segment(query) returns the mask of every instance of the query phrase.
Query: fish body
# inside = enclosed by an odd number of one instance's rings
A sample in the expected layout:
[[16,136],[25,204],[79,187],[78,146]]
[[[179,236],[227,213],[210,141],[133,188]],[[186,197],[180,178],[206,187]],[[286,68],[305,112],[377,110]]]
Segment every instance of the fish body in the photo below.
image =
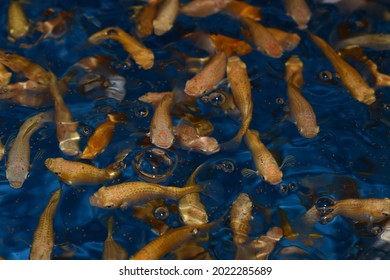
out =
[[128,182],[107,187],[102,187],[90,197],[90,204],[97,207],[110,209],[120,207],[125,208],[128,206],[144,204],[147,201],[155,199],[164,199],[177,200],[187,194],[195,192],[201,192],[202,188],[198,185],[181,188],[170,186],[164,186],[156,184],[136,181],[137,182]]
[[[179,213],[185,225],[200,225],[208,223],[208,215],[206,209],[204,205],[201,201],[199,193],[190,193],[180,198],[178,205]],[[201,164],[194,170],[188,179],[185,186],[196,185],[196,177],[199,172],[204,168],[204,164]]]
[[17,73],[22,72],[25,77],[38,83],[44,85],[49,85],[50,81],[50,77],[47,71],[42,67],[38,64],[32,62],[26,58],[17,54],[2,50],[0,50],[0,63],[6,66],[12,70],[12,71]]
[[30,168],[30,139],[33,133],[43,126],[44,122],[49,120],[51,117],[50,113],[40,113],[26,120],[20,128],[15,140],[8,154],[8,158],[6,164],[6,176],[12,188],[18,188],[22,187],[23,183],[27,179]]
[[225,74],[225,70],[227,61],[227,57],[225,53],[221,52],[217,52],[206,66],[192,78],[186,82],[184,91],[187,95],[195,97],[200,97],[206,93],[214,88],[223,78]]
[[134,38],[122,29],[118,27],[108,27],[104,29],[95,33],[88,38],[88,42],[95,44],[107,39],[112,39],[116,41],[121,44],[123,48],[124,48],[140,67],[146,70],[152,68],[154,64],[154,55],[152,51],[148,48],[147,48]]
[[73,121],[71,111],[65,103],[63,99],[63,95],[62,91],[66,91],[63,84],[60,83],[52,72],[50,72],[51,81],[50,82],[50,91],[52,95],[54,102],[55,111],[56,131],[57,138],[59,142],[59,147],[62,152],[68,155],[73,156],[78,155],[80,152],[79,144],[80,136],[77,130],[78,123]]
[[160,36],[171,30],[178,14],[179,10],[179,0],[163,0],[158,9],[156,17],[153,22],[154,32],[155,35]]
[[[373,223],[380,222],[387,219],[390,215],[390,199],[385,199],[368,198],[364,199],[348,199],[336,201],[331,205],[328,208],[324,209],[328,214],[321,216],[321,220],[324,224],[333,219],[334,216],[340,215],[358,222],[366,222]],[[317,210],[321,210],[317,208]]]
[[123,163],[121,162],[111,164],[105,168],[100,169],[92,165],[86,164],[81,162],[71,161],[66,160],[62,158],[49,158],[45,160],[45,166],[60,179],[66,183],[72,186],[83,185],[95,185],[114,179],[120,175],[123,170]]
[[255,21],[259,21],[261,20],[260,7],[257,7],[249,4],[243,1],[234,1],[236,0],[232,1],[224,8],[223,12],[232,17],[237,18],[245,17],[251,19]]
[[108,234],[106,240],[104,241],[102,259],[105,260],[124,260],[128,259],[128,254],[126,250],[116,242],[113,238],[113,217],[111,216],[108,221]]
[[52,251],[54,246],[54,235],[53,220],[62,192],[61,188],[53,193],[45,209],[41,215],[36,230],[35,230],[32,244],[30,252],[30,260],[50,260]]
[[280,58],[283,54],[283,48],[279,43],[268,30],[268,29],[261,24],[251,19],[243,17],[241,20],[247,27],[251,35],[253,42],[256,46],[258,51],[270,57],[275,58]]
[[220,12],[223,9],[230,3],[233,1],[231,0],[194,0],[184,5],[180,8],[180,12],[186,15],[194,17],[206,17],[213,14]]
[[228,79],[233,95],[234,101],[241,115],[241,127],[237,133],[231,141],[231,143],[240,143],[243,137],[247,131],[252,120],[253,106],[251,89],[251,85],[249,79],[245,63],[237,56],[229,57],[226,70]]
[[29,30],[29,24],[22,7],[21,3],[18,1],[11,0],[9,5],[7,18],[8,30],[9,35],[15,40],[21,39],[22,38],[26,36]]
[[249,149],[252,155],[252,157],[257,169],[257,174],[263,178],[267,182],[273,185],[279,184],[282,180],[283,174],[278,165],[275,159],[266,147],[262,142],[259,137],[259,133],[254,130],[248,129],[245,135],[245,142]]
[[137,18],[137,32],[141,38],[143,38],[149,36],[153,33],[153,20],[154,20],[157,13],[157,3],[153,3],[155,4],[146,5],[139,14]]
[[381,51],[384,50],[389,50],[390,48],[390,34],[363,34],[363,35],[352,37],[342,40],[336,44],[336,49],[340,49],[345,48],[351,46],[355,46],[370,48]]
[[347,88],[352,96],[354,98],[358,101],[370,106],[372,104],[376,101],[375,93],[374,89],[369,86],[363,79],[357,70],[351,66],[336,53],[324,40],[317,36],[309,32],[308,33],[313,41],[320,48],[324,54],[330,61],[339,75],[342,82]]
[[316,121],[316,117],[314,111],[312,107],[306,99],[302,95],[300,90],[303,83],[303,64],[297,55],[293,55],[286,63],[286,74],[285,78],[287,83],[287,92],[289,103],[292,118],[298,129],[299,133],[303,136],[307,138],[311,138],[316,137],[319,131],[319,128]]
[[267,231],[266,235],[263,235],[258,238],[251,241],[251,246],[256,253],[255,254],[255,259],[260,260],[266,260],[275,247],[277,242],[283,237],[283,232],[281,228],[279,227],[273,227]]
[[171,93],[165,95],[157,105],[153,116],[151,121],[149,137],[150,137],[152,144],[164,149],[168,149],[172,146],[175,139],[171,115],[170,111],[173,104],[173,92],[169,92]]
[[230,216],[230,226],[233,232],[233,239],[234,243],[238,246],[246,243],[249,239],[250,227],[250,223],[252,211],[253,204],[248,194],[244,193],[240,193],[240,194],[233,203],[231,207]]
[[12,74],[13,73],[8,72],[4,65],[0,63],[0,88],[1,88],[9,84]]
[[284,51],[291,51],[297,47],[300,42],[301,39],[299,35],[295,33],[289,33],[282,30],[281,29],[273,28],[268,27],[267,29],[278,42]]
[[106,121],[99,125],[96,129],[92,136],[88,140],[87,146],[83,152],[80,156],[80,158],[85,159],[91,159],[95,158],[98,154],[102,153],[111,141],[115,130],[116,123],[124,122],[125,118],[125,115],[121,113],[112,113],[107,115]]
[[293,19],[298,26],[299,29],[307,29],[307,25],[311,18],[311,11],[305,0],[284,0],[284,4],[287,14],[288,15]]
[[210,34],[210,38],[213,43],[213,47],[217,50],[223,52],[228,56],[234,55],[238,55],[241,56],[249,53],[252,52],[252,48],[247,42],[240,40],[227,36],[220,34]]
[[137,252],[131,259],[134,260],[158,260],[178,247],[188,241],[192,240],[201,234],[207,232],[211,224],[205,224],[203,225],[189,225],[173,229],[167,232],[163,235],[153,240],[144,247]]

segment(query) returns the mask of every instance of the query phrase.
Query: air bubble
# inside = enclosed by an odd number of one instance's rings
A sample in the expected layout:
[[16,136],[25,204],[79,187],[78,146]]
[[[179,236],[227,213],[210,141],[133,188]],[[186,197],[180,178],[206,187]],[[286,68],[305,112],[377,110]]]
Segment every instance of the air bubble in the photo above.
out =
[[235,168],[234,164],[230,161],[224,161],[222,162],[221,162],[217,164],[216,165],[216,169],[221,170],[222,170],[226,173],[231,173],[233,172]]
[[165,207],[159,207],[157,208],[156,208],[154,212],[154,217],[155,215],[156,219],[160,220],[164,220],[168,218],[169,216],[169,212],[167,208]]
[[288,193],[288,186],[284,185],[280,185],[280,192],[284,194]]
[[297,188],[296,184],[294,183],[289,183],[289,189],[293,191],[294,190]]
[[327,70],[320,72],[319,76],[320,76],[321,79],[325,81],[332,80],[333,78],[333,76],[331,72]]
[[81,131],[84,136],[88,136],[92,134],[93,130],[90,126],[89,126],[86,125],[82,127]]
[[276,103],[281,105],[284,104],[284,99],[282,98],[276,98]]
[[140,151],[136,154],[132,163],[133,167],[142,178],[150,182],[161,182],[167,179],[173,172],[177,164],[177,157],[175,153],[167,150],[160,149],[160,148],[151,147],[144,150]]
[[134,115],[138,118],[144,118],[148,116],[149,112],[148,108],[143,106],[136,106],[138,107],[134,108]]
[[383,103],[383,108],[386,110],[390,110],[390,104],[389,103],[385,103],[384,105]]
[[322,213],[328,213],[332,211],[333,211],[333,209],[329,209],[336,204],[334,202],[332,199],[325,197],[323,197],[318,199],[315,205],[316,209]]

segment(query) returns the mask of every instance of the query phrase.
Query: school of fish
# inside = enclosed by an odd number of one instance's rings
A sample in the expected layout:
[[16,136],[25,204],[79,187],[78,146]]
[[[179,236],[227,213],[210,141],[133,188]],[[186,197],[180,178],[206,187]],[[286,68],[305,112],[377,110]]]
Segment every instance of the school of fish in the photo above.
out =
[[[279,136],[286,133],[313,147],[331,137],[326,126],[328,121],[342,122],[324,114],[316,114],[320,103],[332,107],[335,94],[373,114],[384,97],[378,89],[390,86],[390,76],[375,54],[389,49],[389,35],[380,32],[347,36],[348,27],[340,26],[338,40],[328,41],[326,34],[317,30],[319,10],[329,4],[308,0],[255,1],[223,0],[140,0],[128,5],[124,10],[131,15],[114,26],[98,13],[92,16],[82,16],[84,6],[66,10],[53,6],[34,19],[28,10],[35,4],[29,1],[10,0],[0,4],[7,13],[0,52],[0,106],[20,111],[24,118],[12,120],[16,134],[0,128],[0,159],[4,165],[3,172],[8,185],[0,191],[21,194],[40,187],[39,219],[34,219],[30,239],[24,241],[30,245],[28,259],[58,259],[77,258],[77,248],[67,255],[61,238],[70,239],[68,246],[79,243],[61,229],[66,228],[59,216],[69,204],[67,195],[76,193],[72,207],[80,204],[103,234],[90,241],[101,245],[100,259],[156,260],[161,259],[223,259],[206,244],[215,244],[222,232],[232,259],[241,260],[288,259],[308,255],[309,248],[325,237],[316,231],[316,225],[330,226],[334,221],[348,223],[353,227],[363,226],[367,234],[379,240],[390,219],[390,186],[383,184],[385,198],[357,191],[349,196],[347,191],[316,191],[314,183],[308,179],[303,184],[308,192],[293,184],[286,186],[285,175],[290,179],[294,174],[298,155],[312,156],[298,142],[290,154],[278,154]],[[323,79],[328,81],[329,92],[316,94],[316,85],[310,77],[313,67],[306,56],[315,51],[329,70],[321,72]],[[296,205],[271,209],[275,192],[282,195],[295,191],[300,195]],[[224,29],[208,29],[212,17],[234,23],[235,31],[224,34]],[[181,155],[168,177],[158,176],[159,166],[172,164],[171,153]],[[278,79],[275,89],[284,88],[284,93],[261,88],[268,75]],[[275,99],[280,106],[278,113],[262,110],[261,104]],[[276,11],[282,15],[285,29],[270,23],[266,18],[275,16]],[[41,50],[51,43],[63,51],[58,58]],[[152,175],[135,170],[144,166],[140,159],[150,162]],[[61,60],[69,58],[73,51],[80,57],[64,63],[70,67],[62,71]],[[222,182],[221,174],[240,176],[239,181]],[[75,32],[84,32],[71,46],[65,42]],[[356,127],[351,128],[365,135],[359,119],[366,116],[356,115]],[[293,217],[286,214],[289,207],[300,208],[300,215]],[[188,45],[189,53],[175,47],[175,43]],[[216,164],[225,152],[231,160]],[[30,177],[43,179],[43,185],[35,185]],[[56,245],[63,252],[63,256],[52,253]],[[245,162],[233,156],[239,153],[245,153]],[[329,80],[338,84],[337,91],[331,90]],[[138,78],[138,84],[128,82],[133,76]],[[321,166],[321,155],[312,162]],[[138,124],[140,120],[148,122],[146,128]],[[170,180],[178,174],[185,177],[178,180]],[[183,25],[183,20],[191,23],[191,29]],[[173,57],[168,61],[162,57],[167,53]],[[56,182],[56,189],[49,188],[50,182]],[[267,64],[254,60],[254,54]],[[120,236],[125,227],[132,230]],[[139,151],[148,151],[145,159]],[[0,196],[0,207],[6,204]],[[227,197],[230,204],[220,202]],[[273,129],[265,128],[271,121]],[[0,256],[8,255],[0,249]],[[356,167],[351,160],[349,168]],[[297,54],[299,48],[306,51]],[[148,81],[149,74],[155,79]]]

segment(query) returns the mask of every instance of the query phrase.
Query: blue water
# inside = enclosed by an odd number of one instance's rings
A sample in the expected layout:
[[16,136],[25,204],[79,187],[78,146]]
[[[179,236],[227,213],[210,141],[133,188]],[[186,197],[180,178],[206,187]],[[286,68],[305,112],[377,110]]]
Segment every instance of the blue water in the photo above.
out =
[[[244,142],[237,149],[208,156],[174,147],[166,152],[171,162],[152,158],[151,147],[144,139],[154,110],[150,105],[139,102],[137,98],[149,91],[183,90],[184,84],[193,74],[187,72],[185,56],[204,57],[206,53],[196,48],[190,40],[183,39],[183,35],[196,30],[205,30],[245,40],[237,20],[219,14],[197,19],[179,15],[173,29],[162,37],[151,35],[142,42],[155,53],[155,66],[150,70],[140,70],[118,43],[108,41],[95,46],[85,43],[90,35],[108,26],[119,26],[134,36],[136,25],[131,18],[133,6],[142,5],[142,1],[37,1],[24,4],[26,15],[33,22],[44,19],[43,13],[49,8],[75,11],[74,21],[70,23],[70,29],[62,39],[41,41],[37,46],[27,49],[20,47],[20,43],[33,43],[40,35],[35,33],[13,44],[7,40],[7,19],[8,0],[0,5],[1,49],[17,53],[51,70],[59,77],[64,77],[72,65],[84,57],[100,54],[113,57],[112,65],[119,76],[127,79],[124,88],[114,84],[111,89],[117,98],[103,98],[109,91],[97,90],[82,95],[77,81],[73,81],[64,99],[71,111],[75,121],[79,121],[80,144],[83,149],[92,132],[106,118],[106,114],[114,111],[127,113],[128,123],[118,125],[112,141],[106,150],[92,162],[101,168],[113,162],[118,152],[129,150],[125,159],[126,169],[118,179],[105,185],[128,181],[149,180],[138,171],[159,173],[159,183],[166,185],[183,186],[190,175],[200,164],[207,162],[196,178],[198,183],[209,183],[226,188],[218,200],[202,195],[211,221],[225,214],[225,220],[202,245],[214,259],[234,259],[235,250],[228,218],[230,206],[240,192],[247,192],[254,203],[250,237],[255,238],[266,233],[269,228],[283,225],[278,209],[284,210],[294,232],[300,235],[294,240],[282,237],[269,259],[389,259],[389,251],[373,245],[379,238],[347,218],[337,217],[326,225],[317,222],[311,232],[301,232],[300,218],[322,195],[336,199],[357,198],[390,198],[390,92],[388,88],[376,88],[377,101],[369,107],[354,100],[338,79],[331,64],[303,31],[286,15],[281,1],[246,1],[262,7],[262,24],[300,34],[301,42],[295,50],[286,53],[279,59],[269,58],[256,51],[241,57],[246,64],[251,81],[254,106],[253,118],[250,127],[259,131],[263,141],[279,162],[289,155],[296,157],[294,163],[283,167],[283,182],[275,187],[257,177],[245,178],[239,173],[244,168],[255,168],[249,151]],[[5,176],[6,154],[0,165],[0,255],[6,259],[28,259],[32,238],[40,216],[53,191],[62,186],[63,192],[54,220],[55,242],[52,259],[101,259],[109,215],[115,215],[114,239],[132,255],[157,236],[147,224],[133,217],[133,210],[108,210],[92,207],[87,199],[102,185],[73,187],[67,186],[45,168],[44,161],[50,157],[66,157],[59,150],[53,123],[49,123],[31,137],[31,169],[28,178],[21,189],[12,189]],[[308,1],[313,14],[309,29],[332,44],[338,41],[338,27],[343,24],[348,26],[349,35],[390,32],[390,22],[383,18],[390,5],[381,0],[368,10],[342,11],[339,7]],[[299,55],[304,64],[304,80],[303,93],[314,109],[320,129],[319,135],[311,140],[300,136],[294,124],[285,119],[287,102],[284,64],[292,54]],[[19,128],[27,118],[54,107],[31,108],[0,101],[0,135],[3,143],[17,134]],[[214,126],[213,136],[221,143],[231,139],[241,124],[218,108],[198,100],[196,115],[209,120]],[[380,71],[385,73],[390,63],[389,51],[365,49],[366,55],[378,64]],[[171,228],[182,225],[179,215],[172,210],[166,222]],[[299,254],[287,253],[283,248],[294,246],[302,249]],[[355,65],[372,85],[371,78],[359,64]],[[15,74],[11,83],[23,80]],[[172,120],[176,123],[180,120],[175,115]],[[323,76],[324,70],[332,75]],[[167,202],[173,207],[176,202]],[[228,90],[225,83],[220,86]],[[80,73],[80,81],[85,73]]]

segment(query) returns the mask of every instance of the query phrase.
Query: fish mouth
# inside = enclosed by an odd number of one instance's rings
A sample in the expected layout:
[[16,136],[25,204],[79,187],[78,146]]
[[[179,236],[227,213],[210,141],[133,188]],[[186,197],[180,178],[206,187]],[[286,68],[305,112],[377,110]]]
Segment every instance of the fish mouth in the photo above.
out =
[[44,161],[46,162],[44,163],[47,168],[50,169],[51,166],[53,162],[53,159],[52,158],[48,158]]
[[98,198],[95,194],[93,195],[89,198],[89,201],[92,206],[98,206]]
[[17,189],[21,188],[21,187],[23,184],[23,182],[17,181],[10,181],[9,183],[11,187]]

